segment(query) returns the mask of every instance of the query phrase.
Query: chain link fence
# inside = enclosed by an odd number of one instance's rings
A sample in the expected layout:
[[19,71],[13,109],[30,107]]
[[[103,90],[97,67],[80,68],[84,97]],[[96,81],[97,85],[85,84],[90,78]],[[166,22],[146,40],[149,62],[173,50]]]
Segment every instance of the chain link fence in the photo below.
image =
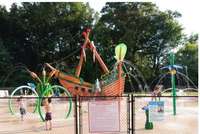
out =
[[177,96],[176,99],[176,115],[173,114],[173,97],[169,96],[164,96],[159,99],[164,102],[164,107],[163,120],[159,121],[153,121],[153,129],[148,129],[150,130],[145,129],[146,118],[145,112],[142,108],[147,105],[151,100],[152,102],[152,97],[144,96],[138,96],[136,97],[135,98],[135,108],[134,106],[135,114],[135,122],[134,120],[135,128],[135,134],[197,134],[198,132],[198,96]]
[[[41,117],[42,115],[45,119],[45,112],[44,107],[41,103],[40,108],[40,112],[37,106],[37,103],[39,99],[40,98],[30,97],[23,97],[23,106],[25,109],[25,115],[23,116],[23,120],[22,120],[20,112],[19,101],[19,97],[18,97],[11,98],[0,98],[0,133],[3,134],[18,134],[16,133],[25,134],[46,133],[45,127],[45,123],[43,121]],[[51,98],[51,104],[52,122],[53,130],[52,128],[51,133],[62,134],[67,131],[71,134],[75,133],[75,125],[76,127],[75,120],[75,98],[58,97],[55,97]],[[70,111],[70,112],[68,116],[67,113]],[[40,114],[41,111],[41,116]]]
[[102,133],[115,134],[125,134],[130,133],[130,103],[129,96],[117,97],[106,97],[102,96],[100,97],[80,97],[79,104],[80,109],[79,112],[79,118],[80,116],[79,123],[80,130],[79,133],[82,134]]
[[[39,114],[39,109],[35,107],[39,98],[31,97],[23,97],[24,106],[27,111],[22,122],[19,108],[18,97],[8,98],[10,97],[0,97],[0,134],[18,134],[16,133],[25,134],[45,133],[60,134],[68,133],[73,134],[117,134],[167,134],[171,133],[182,134],[193,134],[198,133],[198,96],[180,96],[176,98],[177,114],[173,116],[173,105],[171,96],[164,96],[159,99],[164,102],[164,111],[163,115],[164,119],[161,121],[153,121],[153,129],[147,130],[145,128],[146,118],[145,112],[142,108],[148,104],[152,99],[150,96],[138,96],[128,95],[130,96],[114,97],[108,97],[103,96],[95,97],[52,97],[52,116],[53,130],[46,132],[45,127],[45,123],[41,120],[41,115],[44,116],[45,113],[44,106],[40,105],[41,114]],[[68,111],[70,111],[69,116]]]

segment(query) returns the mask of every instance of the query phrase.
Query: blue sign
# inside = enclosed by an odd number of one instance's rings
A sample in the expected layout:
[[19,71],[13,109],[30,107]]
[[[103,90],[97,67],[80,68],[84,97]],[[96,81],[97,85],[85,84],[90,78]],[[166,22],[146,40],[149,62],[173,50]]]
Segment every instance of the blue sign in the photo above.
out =
[[148,105],[149,111],[149,120],[150,122],[157,121],[163,121],[164,119],[164,101],[150,101]]

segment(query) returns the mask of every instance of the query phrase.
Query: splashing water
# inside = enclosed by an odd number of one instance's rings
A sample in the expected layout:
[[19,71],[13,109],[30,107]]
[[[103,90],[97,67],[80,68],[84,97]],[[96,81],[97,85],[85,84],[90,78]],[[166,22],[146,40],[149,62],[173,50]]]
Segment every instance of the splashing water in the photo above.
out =
[[[175,76],[177,82],[176,85],[176,90],[181,92],[188,91],[194,91],[198,92],[198,88],[194,83],[189,77],[182,73],[177,70]],[[169,91],[171,91],[172,90],[171,85],[171,74],[167,73],[160,75],[151,82],[150,87],[154,87],[158,85],[163,85],[164,88],[162,89],[162,93]]]
[[1,79],[2,83],[1,85],[2,87],[6,86],[8,85],[6,85],[9,80],[10,77],[11,79],[12,74],[13,74],[18,71],[22,71],[28,74],[28,71],[26,70],[28,70],[26,66],[22,64],[15,66],[7,75],[2,77]]
[[[127,77],[126,80],[126,84],[127,84],[129,85],[124,85],[129,88],[131,89],[128,89],[129,91],[134,92],[138,91],[141,92],[147,92],[149,90],[149,86],[148,86],[146,81],[144,77],[137,67],[134,64],[127,60],[122,61],[123,63],[123,68],[125,73]],[[112,68],[115,69],[117,65],[117,64],[118,63],[114,64]],[[137,85],[134,84],[136,83]]]

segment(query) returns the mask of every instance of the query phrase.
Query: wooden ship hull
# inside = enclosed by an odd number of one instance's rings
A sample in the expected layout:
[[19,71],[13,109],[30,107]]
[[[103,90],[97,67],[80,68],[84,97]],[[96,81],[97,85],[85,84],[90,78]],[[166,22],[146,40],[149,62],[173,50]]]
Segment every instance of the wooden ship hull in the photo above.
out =
[[83,82],[78,78],[76,78],[72,76],[65,74],[61,72],[57,76],[59,79],[60,84],[64,87],[70,92],[72,96],[107,96],[121,96],[124,90],[125,78],[126,77],[122,77],[119,79],[113,80],[113,81],[109,83],[104,85],[102,83],[104,82],[100,81],[101,85],[101,89],[99,90],[95,90],[95,84],[92,84],[87,82]]
[[[76,71],[74,75],[64,74],[66,73],[61,72],[53,67],[47,63],[46,65],[51,69],[53,73],[50,75],[55,75],[59,80],[60,84],[64,87],[70,92],[72,96],[120,96],[123,94],[124,90],[125,81],[125,77],[124,73],[122,69],[122,61],[124,57],[126,52],[126,48],[125,44],[121,45],[123,46],[118,45],[115,50],[117,59],[117,65],[114,69],[114,71],[109,71],[105,64],[96,50],[95,46],[94,46],[93,42],[90,42],[89,37],[90,30],[87,29],[87,31],[82,33],[85,39],[85,41],[82,47],[79,63],[76,69]],[[92,84],[87,82],[85,82],[79,77],[80,75],[83,62],[86,61],[85,50],[86,48],[92,51],[93,55],[93,59],[95,63],[95,59],[99,64],[105,77],[99,81],[98,88],[96,88],[96,83]]]

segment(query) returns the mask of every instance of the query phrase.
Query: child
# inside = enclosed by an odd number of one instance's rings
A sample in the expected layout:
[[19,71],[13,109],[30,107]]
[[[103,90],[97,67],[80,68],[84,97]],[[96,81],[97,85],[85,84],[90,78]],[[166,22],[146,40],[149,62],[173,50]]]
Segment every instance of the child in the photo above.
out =
[[17,99],[18,104],[21,117],[21,121],[25,120],[24,119],[24,115],[26,114],[26,112],[25,108],[24,103],[21,95],[20,98]]
[[44,108],[46,113],[45,116],[45,127],[47,131],[48,129],[48,121],[49,123],[49,130],[53,129],[52,128],[52,124],[51,119],[52,121],[51,109],[52,105],[51,107],[51,98],[46,98],[44,101]]
[[156,102],[158,96],[159,100],[160,102],[161,90],[161,86],[156,85],[152,94],[152,99],[153,101],[154,97]]

